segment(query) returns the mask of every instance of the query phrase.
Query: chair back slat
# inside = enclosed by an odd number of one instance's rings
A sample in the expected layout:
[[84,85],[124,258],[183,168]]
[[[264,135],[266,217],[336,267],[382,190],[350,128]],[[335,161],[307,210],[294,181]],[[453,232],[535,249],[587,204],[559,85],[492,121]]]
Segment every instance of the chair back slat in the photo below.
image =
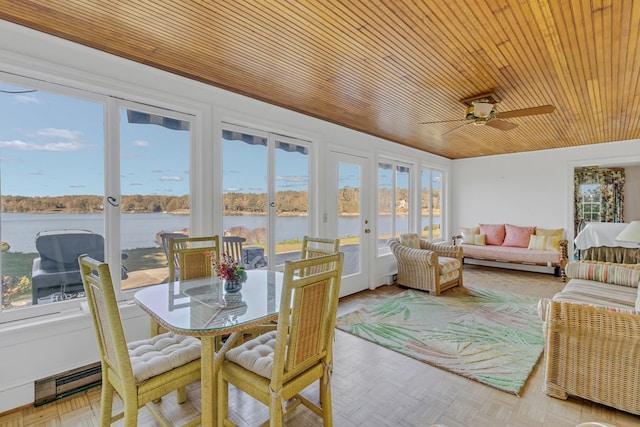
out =
[[223,236],[223,252],[237,261],[242,264],[243,262],[243,244],[246,240],[245,238],[238,236]]
[[315,257],[328,255],[336,253],[339,251],[340,239],[331,239],[315,237],[304,236],[302,248],[301,259],[307,259]]
[[172,264],[176,272],[179,268],[179,261],[177,257],[173,256],[169,253],[170,243],[170,239],[180,239],[187,238],[189,234],[181,233],[173,233],[165,232],[160,234],[160,237],[167,261],[170,269],[172,268]]
[[335,325],[344,254],[338,253],[302,260],[285,262],[282,294],[274,356],[274,366],[272,374],[272,384],[275,388],[284,381],[297,375],[321,360],[328,365],[331,361],[332,338]]

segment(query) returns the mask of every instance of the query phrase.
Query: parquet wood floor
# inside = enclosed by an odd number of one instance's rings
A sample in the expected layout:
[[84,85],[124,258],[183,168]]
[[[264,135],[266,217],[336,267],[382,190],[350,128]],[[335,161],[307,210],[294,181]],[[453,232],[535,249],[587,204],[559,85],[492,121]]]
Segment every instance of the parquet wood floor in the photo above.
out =
[[[587,421],[598,421],[619,427],[640,426],[640,417],[578,399],[563,401],[546,396],[542,391],[543,374],[541,357],[520,398],[417,361],[340,331],[336,331],[334,351],[335,365],[332,380],[334,425],[338,427],[429,426],[437,423],[452,427],[572,427]],[[38,408],[26,407],[0,415],[0,427],[37,426],[97,426],[100,403],[100,388],[95,388]],[[545,274],[523,272],[469,265],[465,265],[464,274],[465,286],[491,289],[548,298],[563,288],[561,279]],[[267,409],[249,397],[230,389],[230,412],[238,426],[254,426],[267,418]],[[188,389],[189,402],[177,406],[173,395],[162,400],[163,410],[179,425],[197,415],[200,409],[199,382]],[[385,286],[372,291],[366,291],[345,298],[340,302],[339,314],[359,308],[364,299],[384,299],[388,294],[403,291],[399,286]],[[302,406],[286,417],[286,426],[321,426],[322,421]],[[156,426],[147,409],[141,409],[139,419],[139,426]],[[312,386],[304,392],[309,397],[317,399],[317,386]]]

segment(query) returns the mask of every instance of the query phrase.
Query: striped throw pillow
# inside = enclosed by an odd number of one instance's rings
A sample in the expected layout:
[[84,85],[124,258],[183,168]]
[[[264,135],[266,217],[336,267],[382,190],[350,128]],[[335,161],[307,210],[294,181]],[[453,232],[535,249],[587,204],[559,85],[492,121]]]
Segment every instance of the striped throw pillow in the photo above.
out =
[[634,264],[629,264],[625,265],[613,263],[599,262],[570,262],[566,267],[565,271],[568,277],[602,282],[617,285],[637,288],[640,281],[640,265]]

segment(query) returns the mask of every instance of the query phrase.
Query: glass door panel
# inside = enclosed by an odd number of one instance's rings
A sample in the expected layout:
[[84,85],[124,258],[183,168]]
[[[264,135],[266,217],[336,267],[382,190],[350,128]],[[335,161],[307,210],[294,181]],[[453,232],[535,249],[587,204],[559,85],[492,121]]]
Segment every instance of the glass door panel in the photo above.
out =
[[302,247],[303,237],[309,233],[309,217],[308,204],[309,184],[308,179],[309,147],[295,140],[275,135],[275,207],[274,211],[275,223],[274,233],[276,268],[283,266],[286,259],[299,259]]
[[121,277],[122,289],[128,289],[165,282],[168,278],[168,266],[166,254],[160,235],[166,232],[190,235],[190,121],[171,117],[164,112],[150,112],[142,106],[120,107],[120,219],[122,260]]
[[243,263],[251,268],[258,268],[265,267],[268,253],[269,231],[268,166],[268,135],[246,131],[224,129],[222,137],[223,192],[223,236],[238,236],[246,239],[243,243]]
[[378,181],[377,198],[378,212],[377,225],[378,235],[377,242],[378,256],[391,252],[387,243],[388,239],[395,235],[392,225],[392,221],[394,217],[392,210],[394,196],[393,187],[394,189],[393,173],[392,175],[393,168],[392,164],[381,161],[378,164]]
[[270,133],[225,124],[223,132],[223,234],[242,237],[246,239],[243,245],[243,262],[250,268],[268,268],[275,269],[283,265],[285,260],[299,258],[303,236],[309,233],[308,196],[309,144],[296,139]]
[[366,205],[365,194],[369,191],[366,182],[368,159],[362,157],[336,152],[331,152],[331,176],[329,186],[329,195],[330,208],[328,225],[329,230],[328,235],[340,237],[340,249],[345,255],[340,295],[345,296],[368,288],[369,278],[367,274],[369,262],[369,249],[372,244],[371,240],[376,235],[372,233],[370,221],[365,215],[369,211]]

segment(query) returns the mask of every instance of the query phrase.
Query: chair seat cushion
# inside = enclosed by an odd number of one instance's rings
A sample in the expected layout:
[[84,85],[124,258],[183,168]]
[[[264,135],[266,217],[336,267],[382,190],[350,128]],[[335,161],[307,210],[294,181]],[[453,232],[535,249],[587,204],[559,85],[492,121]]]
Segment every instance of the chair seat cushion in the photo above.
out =
[[165,333],[143,340],[135,341],[127,344],[131,361],[134,376],[138,384],[150,378],[161,374],[200,358],[200,341],[194,337],[179,335],[171,333]]
[[438,258],[440,278],[441,283],[445,283],[455,279],[459,277],[459,272],[461,265],[461,261],[455,258],[445,257],[440,256]]
[[276,338],[276,331],[270,331],[244,343],[237,347],[230,349],[226,354],[226,359],[239,365],[248,370],[270,380],[271,378]]

